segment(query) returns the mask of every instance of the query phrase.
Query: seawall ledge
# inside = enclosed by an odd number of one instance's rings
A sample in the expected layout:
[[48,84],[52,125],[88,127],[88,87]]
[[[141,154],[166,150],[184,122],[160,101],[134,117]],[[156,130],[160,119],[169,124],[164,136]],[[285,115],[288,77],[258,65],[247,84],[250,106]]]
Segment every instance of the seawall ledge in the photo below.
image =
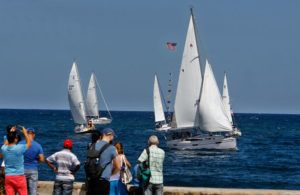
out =
[[[214,188],[192,187],[185,187],[169,186],[165,186],[164,189],[164,195],[300,195],[300,190],[282,190],[262,189],[246,189],[224,188]],[[54,182],[52,181],[39,181],[38,184],[38,194],[43,195],[50,195],[52,194],[53,186]],[[84,183],[80,182],[74,182],[73,195],[85,195],[85,187]]]

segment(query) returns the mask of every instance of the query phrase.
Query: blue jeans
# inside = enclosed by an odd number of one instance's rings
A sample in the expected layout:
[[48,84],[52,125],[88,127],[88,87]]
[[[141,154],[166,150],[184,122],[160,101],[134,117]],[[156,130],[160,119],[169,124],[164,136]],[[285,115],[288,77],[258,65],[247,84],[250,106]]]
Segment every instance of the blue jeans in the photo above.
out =
[[30,195],[35,195],[37,194],[37,190],[38,176],[38,171],[36,170],[25,170],[25,175],[27,183],[27,187],[28,193]]
[[126,185],[124,184],[119,180],[112,180],[114,181],[110,181],[110,195],[126,195],[128,194],[127,191]]
[[53,192],[53,195],[72,195],[73,187],[73,181],[63,181],[55,180]]
[[153,184],[149,183],[147,187],[146,188],[145,190],[144,188],[144,194],[147,195],[163,195],[163,184]]

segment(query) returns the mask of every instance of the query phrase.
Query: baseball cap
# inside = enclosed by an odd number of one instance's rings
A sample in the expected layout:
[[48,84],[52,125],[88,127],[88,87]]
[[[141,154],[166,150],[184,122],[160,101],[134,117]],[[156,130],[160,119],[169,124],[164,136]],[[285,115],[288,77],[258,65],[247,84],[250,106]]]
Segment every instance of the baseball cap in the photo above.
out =
[[64,148],[68,148],[71,149],[73,144],[72,140],[68,139],[67,138],[64,142]]
[[30,132],[35,133],[35,129],[31,127],[28,127],[27,130],[27,132]]
[[106,128],[102,130],[102,134],[108,135],[111,134],[115,136],[116,138],[116,135],[113,129],[109,128]]

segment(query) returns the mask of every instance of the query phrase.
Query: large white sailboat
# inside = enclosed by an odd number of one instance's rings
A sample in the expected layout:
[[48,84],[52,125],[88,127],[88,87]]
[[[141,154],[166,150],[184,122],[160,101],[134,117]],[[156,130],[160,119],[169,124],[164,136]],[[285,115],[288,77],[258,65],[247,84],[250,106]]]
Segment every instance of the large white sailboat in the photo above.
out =
[[158,79],[156,74],[155,77],[154,82],[153,97],[155,122],[155,126],[156,130],[167,130],[171,128],[167,123],[165,117],[165,115],[163,107],[162,101],[159,84]]
[[82,94],[81,83],[77,66],[76,62],[73,62],[73,64],[70,72],[68,84],[68,98],[72,116],[74,121],[77,125],[74,129],[75,133],[84,133],[88,132],[94,129],[88,128],[85,125],[87,121],[86,118],[86,111],[84,99]]
[[200,56],[197,43],[193,13],[191,12],[190,20],[186,38],[179,76],[176,94],[174,106],[174,114],[172,123],[172,128],[166,131],[167,144],[170,148],[179,149],[220,149],[224,150],[231,149],[236,149],[236,137],[232,135],[233,127],[229,119],[212,70],[211,66],[206,60],[205,70],[202,76],[200,61]]
[[[101,89],[99,85],[97,85],[98,82],[97,83],[96,77],[94,73],[93,72],[90,78],[87,94],[86,99],[86,116],[87,120],[91,121],[93,125],[103,125],[110,124],[112,120],[112,118],[105,100],[102,93]],[[107,109],[107,111],[110,116],[110,118],[104,117],[100,117],[98,105],[97,88],[96,88],[98,86],[104,103]]]

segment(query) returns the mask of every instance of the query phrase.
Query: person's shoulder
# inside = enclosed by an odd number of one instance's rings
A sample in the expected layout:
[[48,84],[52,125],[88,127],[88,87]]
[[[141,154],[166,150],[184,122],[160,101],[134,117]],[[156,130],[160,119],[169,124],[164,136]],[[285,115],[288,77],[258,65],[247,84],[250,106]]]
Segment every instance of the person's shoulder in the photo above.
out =
[[158,151],[164,154],[165,154],[165,151],[161,148],[157,147]]
[[26,144],[26,141],[25,140],[21,140],[18,144]]
[[8,146],[4,144],[1,146],[2,151],[3,150],[7,149]]

